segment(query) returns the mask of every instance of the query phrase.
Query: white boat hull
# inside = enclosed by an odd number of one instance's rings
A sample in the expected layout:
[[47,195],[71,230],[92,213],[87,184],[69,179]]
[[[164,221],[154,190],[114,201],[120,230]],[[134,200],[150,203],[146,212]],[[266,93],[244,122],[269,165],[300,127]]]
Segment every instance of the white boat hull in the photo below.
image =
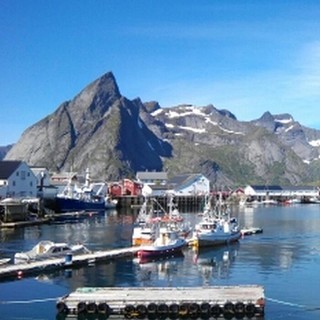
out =
[[186,241],[183,239],[177,239],[176,241],[171,243],[167,245],[158,245],[142,246],[140,250],[138,251],[137,255],[139,259],[144,259],[157,258],[161,257],[175,254],[180,253],[182,253],[182,248],[186,245]]
[[202,247],[217,246],[227,244],[238,241],[241,237],[241,233],[242,232],[238,231],[237,232],[233,232],[228,234],[216,234],[213,232],[205,234],[198,234],[196,237],[198,247]]

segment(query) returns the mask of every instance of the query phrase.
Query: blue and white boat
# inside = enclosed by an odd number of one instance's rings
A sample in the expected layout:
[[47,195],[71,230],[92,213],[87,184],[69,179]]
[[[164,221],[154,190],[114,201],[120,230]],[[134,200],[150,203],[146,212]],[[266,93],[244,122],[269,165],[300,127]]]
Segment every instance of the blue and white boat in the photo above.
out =
[[106,184],[102,182],[98,183],[90,183],[89,171],[87,168],[86,175],[85,184],[81,187],[76,186],[70,181],[61,193],[57,194],[56,199],[56,212],[62,212],[79,211],[86,210],[84,211],[92,210],[97,211],[105,209],[106,205]]

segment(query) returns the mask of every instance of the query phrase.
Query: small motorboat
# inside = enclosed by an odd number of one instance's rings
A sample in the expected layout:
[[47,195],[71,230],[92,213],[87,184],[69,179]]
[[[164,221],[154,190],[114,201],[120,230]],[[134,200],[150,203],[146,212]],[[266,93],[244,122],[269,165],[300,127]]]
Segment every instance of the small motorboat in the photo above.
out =
[[243,236],[248,235],[259,234],[263,233],[263,229],[258,227],[244,227],[244,228],[239,231],[241,231],[241,235]]
[[30,262],[67,256],[71,254],[76,255],[90,253],[91,251],[82,244],[70,245],[66,243],[57,243],[46,240],[42,240],[29,251],[23,252],[19,252],[14,255],[14,264],[25,263],[30,263]]

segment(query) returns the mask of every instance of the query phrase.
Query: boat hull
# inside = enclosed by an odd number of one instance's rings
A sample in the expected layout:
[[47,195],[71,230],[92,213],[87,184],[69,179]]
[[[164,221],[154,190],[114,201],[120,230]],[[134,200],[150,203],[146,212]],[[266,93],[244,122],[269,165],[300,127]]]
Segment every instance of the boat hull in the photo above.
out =
[[202,234],[198,235],[196,239],[196,243],[198,247],[203,247],[218,246],[232,243],[238,241],[241,237],[241,233],[240,231],[228,234],[221,234],[217,235],[213,233],[209,234]]
[[182,240],[173,245],[159,246],[145,246],[138,251],[137,255],[139,259],[149,259],[165,257],[174,255],[178,254],[182,254],[182,250],[186,243],[184,240]]
[[105,202],[103,201],[86,201],[77,199],[67,198],[61,198],[57,197],[56,200],[56,211],[58,212],[62,212],[79,211],[83,210],[87,211],[92,210],[104,210],[105,208]]

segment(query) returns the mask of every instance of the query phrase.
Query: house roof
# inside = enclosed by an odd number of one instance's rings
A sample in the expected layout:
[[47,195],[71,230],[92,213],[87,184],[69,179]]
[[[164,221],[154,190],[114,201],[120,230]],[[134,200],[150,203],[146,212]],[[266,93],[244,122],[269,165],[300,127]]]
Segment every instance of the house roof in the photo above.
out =
[[143,171],[141,172],[137,172],[136,174],[136,178],[140,180],[167,180],[167,172],[161,172],[147,171]]
[[200,174],[186,174],[184,175],[180,175],[176,176],[171,179],[170,178],[169,184],[175,186],[181,186],[190,185],[195,181],[204,175]]
[[9,178],[16,169],[21,165],[22,161],[9,161],[3,160],[5,161],[0,161],[0,179],[4,180]]
[[319,188],[312,186],[283,186],[282,189],[288,191],[299,191],[303,190],[307,191],[307,190],[309,191],[316,190]]
[[254,190],[260,192],[270,192],[268,191],[277,192],[287,192],[292,191],[290,192],[303,191],[313,191],[318,189],[317,187],[311,186],[286,186],[268,185],[251,185],[253,186],[248,186],[250,187]]
[[282,190],[282,187],[277,185],[252,185],[251,188],[255,189],[253,190],[266,191],[278,191]]
[[35,175],[36,173],[36,175],[41,173],[42,172],[48,171],[47,168],[43,167],[30,167],[31,171],[32,170]]

